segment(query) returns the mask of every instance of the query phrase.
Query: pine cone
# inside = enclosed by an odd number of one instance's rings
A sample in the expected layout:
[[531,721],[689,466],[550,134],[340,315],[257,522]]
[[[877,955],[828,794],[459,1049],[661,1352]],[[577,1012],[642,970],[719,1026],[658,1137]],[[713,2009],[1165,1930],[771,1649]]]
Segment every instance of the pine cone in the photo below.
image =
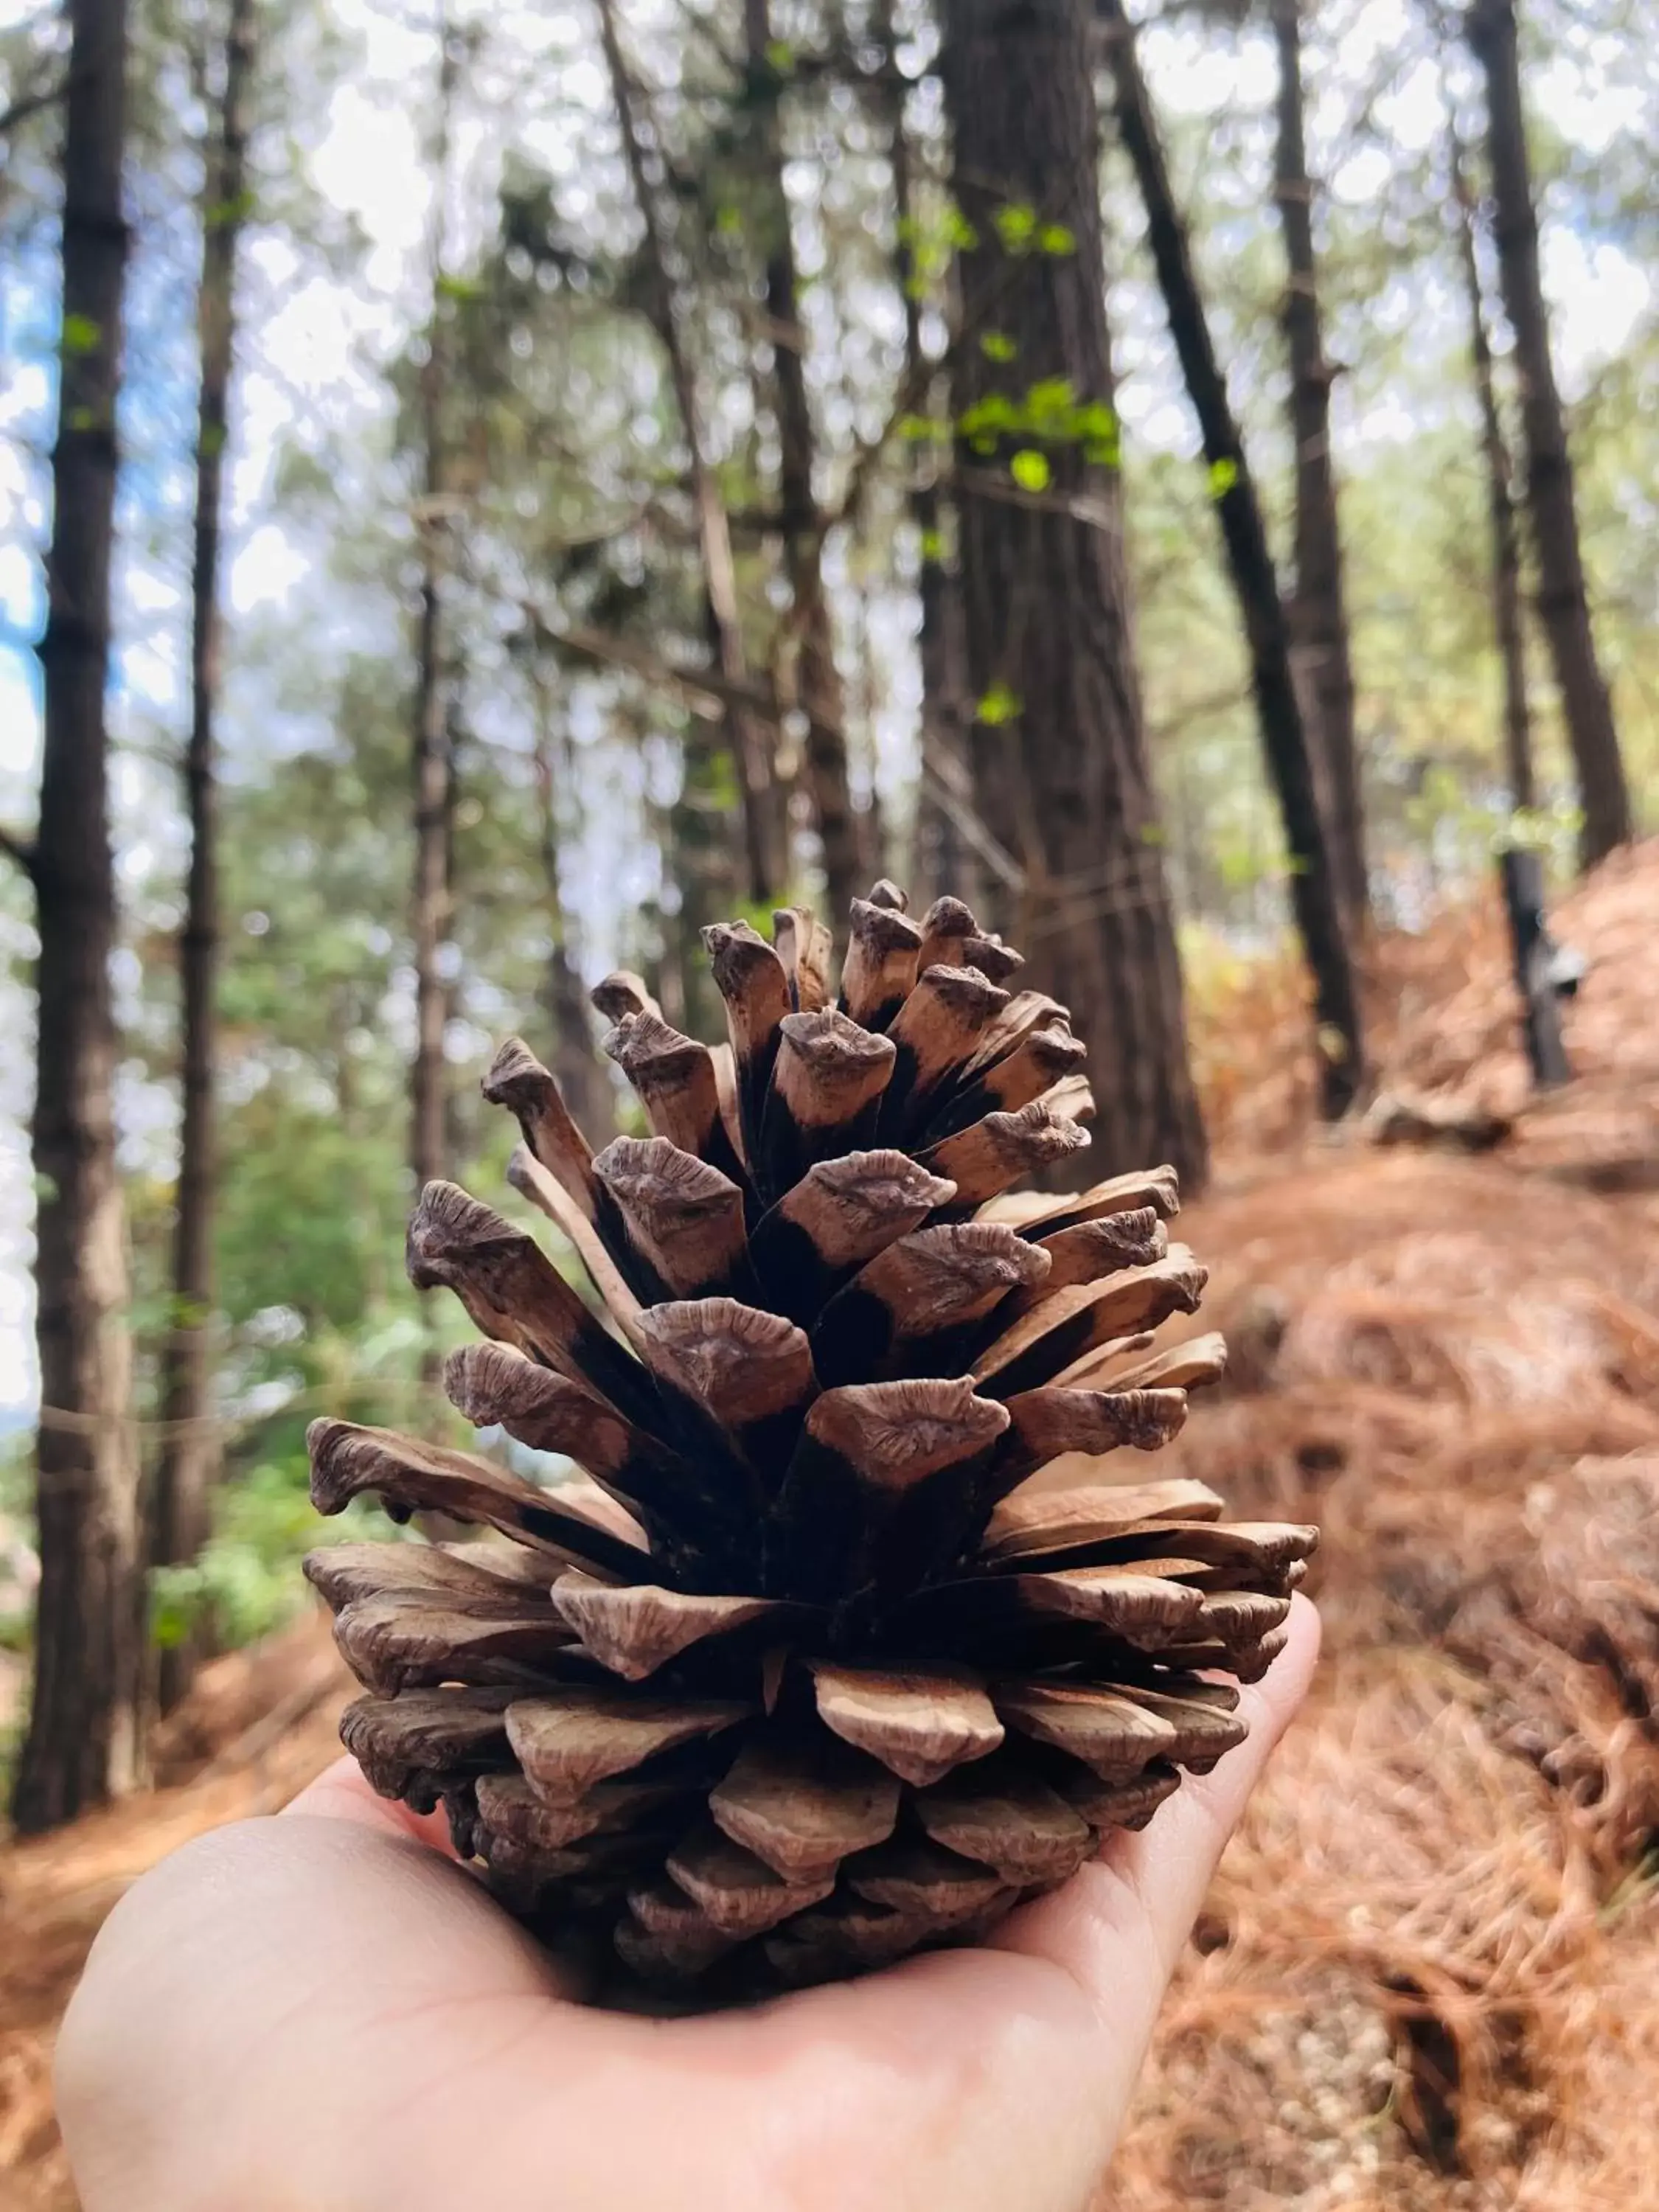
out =
[[1042,1492],[1030,1483],[1058,1455],[1156,1449],[1182,1425],[1189,1388],[1219,1373],[1224,1348],[1212,1336],[1139,1360],[1160,1321],[1196,1307],[1206,1274],[1163,1226],[1177,1203],[1170,1170],[1123,1176],[1006,1222],[984,1209],[1020,1177],[1082,1148],[1091,1103],[1065,1009],[1037,992],[1005,988],[1021,961],[950,898],[915,921],[886,884],[854,908],[839,1004],[828,1003],[828,932],[804,911],[781,912],[772,946],[744,922],[706,931],[731,1042],[712,1050],[669,1027],[636,977],[612,976],[593,994],[653,1134],[591,1153],[547,1072],[517,1039],[501,1048],[483,1087],[522,1127],[508,1180],[556,1223],[590,1273],[607,1318],[569,1286],[532,1237],[451,1184],[424,1190],[408,1237],[412,1279],[454,1291],[486,1339],[450,1358],[445,1383],[465,1416],[588,1471],[550,1491],[482,1458],[330,1419],[312,1429],[313,1498],[325,1514],[373,1492],[397,1518],[430,1510],[496,1531],[489,1545],[344,1545],[307,1560],[366,1697],[348,1711],[342,1734],[375,1789],[423,1811],[446,1807],[456,1843],[503,1903],[550,1942],[600,1935],[636,1977],[692,1984],[710,2000],[835,1977],[983,1934],[1017,1902],[1064,1882],[1111,1827],[1143,1826],[1188,1771],[1203,1771],[1243,1737],[1236,1688],[1271,1664],[1313,1529],[1220,1524],[1221,1500],[1194,1480]]

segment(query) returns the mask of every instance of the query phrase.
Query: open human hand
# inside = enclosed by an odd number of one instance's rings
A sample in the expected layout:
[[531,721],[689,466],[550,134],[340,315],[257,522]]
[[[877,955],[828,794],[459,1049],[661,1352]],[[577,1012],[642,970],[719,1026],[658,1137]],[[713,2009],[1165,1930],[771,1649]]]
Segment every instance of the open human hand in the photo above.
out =
[[854,1982],[817,1987],[745,2010],[665,2021],[603,2011],[573,2002],[552,1962],[446,1853],[440,1815],[425,1821],[376,1796],[343,1759],[276,1817],[242,1822],[198,1838],[136,1884],[100,1932],[58,2046],[58,2112],[85,2212],[1080,2212],[1109,2160],[1166,1985],[1222,1850],[1277,1740],[1302,1702],[1318,1650],[1317,1616],[1297,1598],[1287,1648],[1261,1683],[1242,1692],[1249,1739],[1054,1893],[1015,1913],[982,1948],[928,1954]]

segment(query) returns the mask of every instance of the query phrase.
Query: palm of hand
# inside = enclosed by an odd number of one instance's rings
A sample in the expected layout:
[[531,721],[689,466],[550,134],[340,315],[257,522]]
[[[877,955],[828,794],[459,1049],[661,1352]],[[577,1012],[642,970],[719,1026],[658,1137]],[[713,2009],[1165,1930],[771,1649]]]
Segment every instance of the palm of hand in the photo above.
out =
[[436,1826],[379,1801],[343,1761],[277,1819],[248,1822],[201,1839],[144,1879],[110,1917],[66,2021],[58,2056],[59,2112],[87,2212],[1079,2212],[1110,2154],[1167,1980],[1221,1849],[1267,1757],[1304,1695],[1318,1644],[1313,1609],[1298,1600],[1290,1648],[1246,1700],[1250,1740],[1054,1895],[1014,1915],[988,1948],[927,1955],[860,1981],[808,1990],[746,2012],[664,2021],[599,2011],[568,2001],[554,1966],[434,1844]]

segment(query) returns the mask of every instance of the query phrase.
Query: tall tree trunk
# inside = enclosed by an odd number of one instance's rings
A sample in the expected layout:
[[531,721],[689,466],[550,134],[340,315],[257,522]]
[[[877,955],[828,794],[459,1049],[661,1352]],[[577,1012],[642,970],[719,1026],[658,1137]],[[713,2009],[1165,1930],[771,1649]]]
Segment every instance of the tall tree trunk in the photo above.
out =
[[1289,857],[1291,902],[1315,989],[1323,1109],[1334,1117],[1351,1104],[1363,1077],[1364,1060],[1358,999],[1342,914],[1334,852],[1319,810],[1312,758],[1293,675],[1290,634],[1259,501],[1210,333],[1190,252],[1129,25],[1119,0],[1100,0],[1121,134],[1136,173],[1148,220],[1148,234],[1170,329],[1203,441],[1229,567],[1247,638],[1257,716],[1266,761],[1279,810]]
[[1488,146],[1502,295],[1514,337],[1527,457],[1526,498],[1538,563],[1540,617],[1547,635],[1577,772],[1583,817],[1579,845],[1581,864],[1587,867],[1633,836],[1631,804],[1610,701],[1596,656],[1579,540],[1572,471],[1564,416],[1553,369],[1524,125],[1513,0],[1474,0],[1467,19],[1469,40],[1485,76],[1488,115]]
[[[234,345],[234,289],[237,248],[246,215],[247,109],[256,51],[256,0],[229,0],[217,145],[211,151],[204,191],[203,255],[198,301],[200,368],[192,570],[191,725],[184,767],[191,844],[179,954],[181,982],[181,1130],[173,1255],[173,1308],[161,1376],[162,1442],[155,1473],[151,1516],[153,1558],[159,1565],[193,1559],[208,1534],[211,1495],[222,1462],[217,1431],[211,1419],[216,1141],[216,977],[219,956],[217,817],[215,721],[220,674],[219,580],[223,465]],[[161,1711],[169,1710],[189,1684],[196,1652],[189,1642],[161,1654],[158,1687]]]
[[560,871],[562,825],[560,791],[575,788],[568,744],[561,744],[554,726],[553,702],[544,683],[535,678],[536,744],[535,769],[540,816],[540,845],[550,940],[544,1001],[550,1039],[550,1065],[571,1112],[596,1149],[608,1140],[616,1127],[616,1098],[599,1056],[587,994],[571,947],[573,933],[563,900]]
[[[647,118],[643,98],[630,75],[622,50],[612,0],[599,0],[601,39],[635,198],[644,226],[647,262],[653,297],[651,317],[664,349],[688,455],[710,633],[720,674],[732,684],[749,682],[729,521],[707,449],[694,372],[683,336],[680,303],[670,271],[665,221],[647,168]],[[787,795],[776,776],[775,733],[762,719],[728,702],[726,725],[742,798],[746,876],[750,899],[761,903],[782,896],[788,877]],[[708,747],[699,742],[691,765],[699,768]]]
[[759,125],[758,219],[763,236],[765,291],[772,348],[780,444],[780,498],[796,651],[794,690],[808,724],[805,746],[807,785],[821,848],[830,921],[840,936],[854,897],[867,888],[868,857],[851,796],[843,690],[835,659],[830,611],[822,577],[823,521],[811,483],[815,441],[805,378],[805,337],[800,318],[791,213],[785,188],[781,103],[783,83],[775,65],[769,0],[744,0],[749,96]]
[[[1168,1158],[1193,1188],[1205,1179],[1206,1146],[1185,1048],[1181,973],[1147,754],[1124,554],[1097,182],[1098,142],[1085,0],[945,0],[941,72],[954,133],[955,196],[975,241],[962,257],[963,337],[956,356],[956,420],[993,422],[1007,408],[1029,424],[1062,380],[1073,413],[1043,451],[1049,482],[1035,494],[1010,481],[1009,447],[1032,446],[1041,431],[970,432],[957,479],[969,676],[980,714],[971,738],[980,817],[1015,848],[1027,877],[1020,912],[1000,904],[1030,960],[1030,979],[1067,1004],[1086,1043],[1098,1109],[1094,1145],[1101,1170]],[[1015,358],[994,362],[977,340],[994,331],[1014,335]]]
[[1504,752],[1511,804],[1516,809],[1531,809],[1536,801],[1526,670],[1520,537],[1513,495],[1513,466],[1497,397],[1492,358],[1487,333],[1476,241],[1475,210],[1458,137],[1454,129],[1449,138],[1449,167],[1457,216],[1460,256],[1470,319],[1471,362],[1480,411],[1492,544],[1492,581],[1494,626],[1503,672]]
[[446,1176],[449,1156],[445,1038],[452,997],[442,960],[450,930],[455,791],[443,599],[449,527],[444,505],[449,478],[445,435],[447,365],[443,311],[450,145],[460,55],[456,35],[441,13],[438,102],[430,162],[433,200],[428,244],[429,301],[426,355],[418,380],[423,488],[418,517],[422,577],[416,631],[412,749],[415,849],[411,915],[416,988],[416,1044],[410,1075],[410,1158],[416,1188]]
[[1339,899],[1350,929],[1362,929],[1370,916],[1363,800],[1355,727],[1355,701],[1330,425],[1331,365],[1324,355],[1312,222],[1313,185],[1306,164],[1301,60],[1300,0],[1272,0],[1279,68],[1275,192],[1284,232],[1288,273],[1283,312],[1291,368],[1291,421],[1295,448],[1295,605],[1301,643],[1308,659],[1316,724],[1314,736],[1325,763],[1330,847]]
[[[921,775],[917,792],[912,890],[919,904],[943,892],[972,898],[978,884],[968,879],[968,859],[951,815],[939,803],[939,787],[964,779],[959,751],[966,688],[960,595],[947,562],[945,538],[945,499],[937,450],[916,455],[907,505],[918,541],[921,613]],[[885,60],[885,103],[896,239],[896,266],[904,313],[904,386],[920,395],[933,380],[923,345],[920,261],[915,251],[916,215],[913,154],[905,115],[908,87],[899,70],[891,0],[883,0],[876,27]]]
[[117,914],[107,816],[106,683],[124,280],[128,238],[121,203],[127,40],[125,0],[72,0],[64,168],[62,361],[43,664],[46,696],[40,824],[32,860],[38,915],[39,1065],[32,1146],[37,1190],[37,1335],[43,1405],[37,1457],[40,1577],[30,1717],[11,1806],[20,1832],[46,1830],[130,1786],[140,1762],[137,1728],[145,1645],[138,1462],[132,1415],[125,1216],[117,1165],[112,1095],[118,1047],[108,972]]

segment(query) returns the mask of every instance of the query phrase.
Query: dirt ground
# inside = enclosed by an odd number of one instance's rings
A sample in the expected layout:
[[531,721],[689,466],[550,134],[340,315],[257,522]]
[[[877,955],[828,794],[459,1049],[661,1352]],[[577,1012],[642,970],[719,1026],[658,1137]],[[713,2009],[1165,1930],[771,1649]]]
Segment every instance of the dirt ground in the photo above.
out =
[[[1441,1106],[1442,1139],[1393,1146],[1310,1131],[1296,990],[1268,970],[1200,1044],[1224,1162],[1212,1192],[1179,1225],[1213,1272],[1201,1323],[1229,1334],[1233,1366],[1159,1469],[1202,1474],[1245,1512],[1319,1520],[1326,1532],[1314,1587],[1327,1620],[1327,1656],[1315,1694],[1229,1853],[1176,1986],[1101,2212],[1445,2212],[1659,2210],[1659,1037],[1642,954],[1659,939],[1659,849],[1618,862],[1565,905],[1559,926],[1593,962],[1567,1030],[1580,1080],[1558,1099],[1529,1105],[1510,1042],[1514,1011],[1491,917],[1453,916],[1425,939],[1378,947],[1372,978],[1384,1088]],[[320,1624],[307,1619],[264,1650],[218,1662],[183,1716],[167,1756],[179,1780],[55,1837],[0,1853],[0,2209],[64,2212],[75,2203],[49,2112],[48,2074],[53,2027],[100,1920],[129,1880],[187,1837],[227,1819],[276,1808],[331,1756],[343,1686]],[[1480,1155],[1465,1152],[1475,1103],[1486,1114]]]

